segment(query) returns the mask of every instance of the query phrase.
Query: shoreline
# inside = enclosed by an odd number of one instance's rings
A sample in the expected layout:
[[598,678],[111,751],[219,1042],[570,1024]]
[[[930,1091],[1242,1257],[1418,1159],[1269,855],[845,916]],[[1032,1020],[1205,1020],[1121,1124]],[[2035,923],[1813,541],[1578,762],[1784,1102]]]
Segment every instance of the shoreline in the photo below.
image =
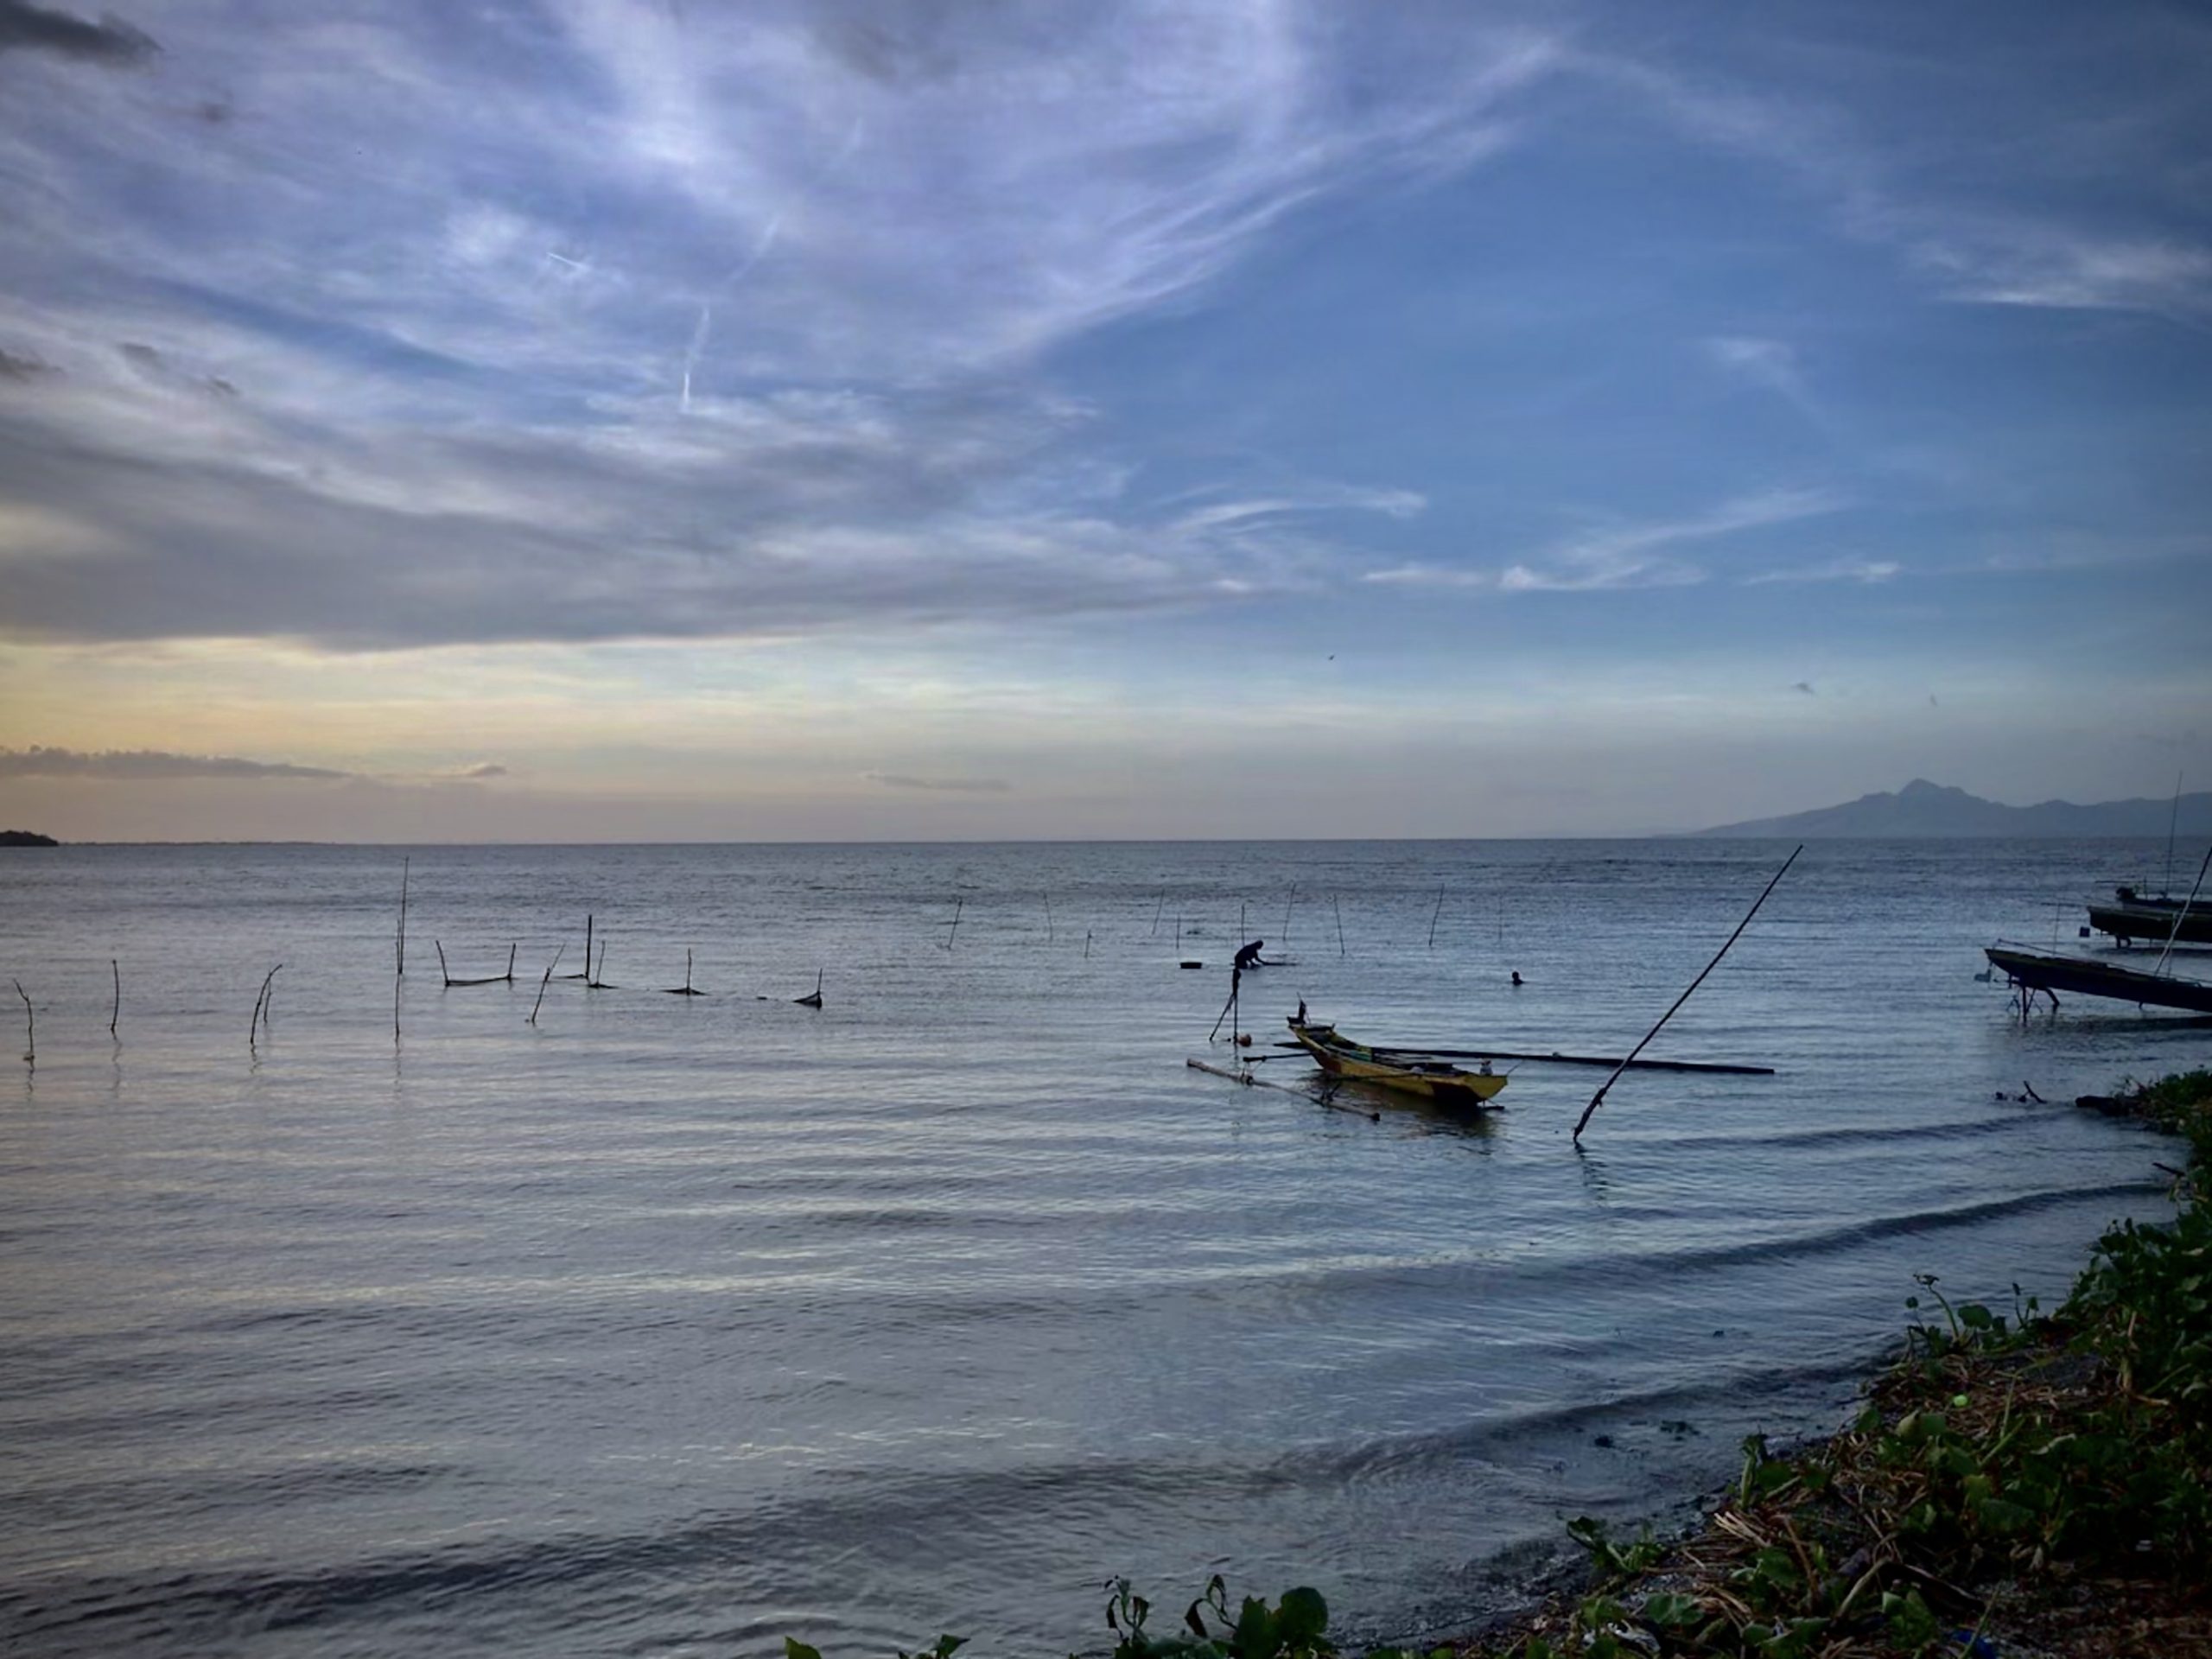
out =
[[2118,1095],[2079,1096],[2077,1108],[2146,1122],[2190,1145],[2188,1167],[2159,1163],[2173,1179],[2177,1217],[2163,1228],[2119,1223],[2104,1235],[2070,1295],[2048,1315],[2031,1300],[2009,1315],[1948,1301],[1929,1274],[1897,1355],[1869,1377],[1856,1421],[1777,1454],[1755,1433],[1732,1487],[1696,1499],[1702,1519],[1672,1536],[1618,1537],[1586,1518],[1567,1526],[1586,1559],[1529,1586],[1534,1603],[1428,1649],[1433,1659],[1564,1659],[1567,1654],[1799,1655],[1829,1659],[1966,1654],[1975,1659],[2112,1659],[2212,1653],[2212,1504],[2204,1485],[2212,1398],[2212,1071],[2197,1070]]

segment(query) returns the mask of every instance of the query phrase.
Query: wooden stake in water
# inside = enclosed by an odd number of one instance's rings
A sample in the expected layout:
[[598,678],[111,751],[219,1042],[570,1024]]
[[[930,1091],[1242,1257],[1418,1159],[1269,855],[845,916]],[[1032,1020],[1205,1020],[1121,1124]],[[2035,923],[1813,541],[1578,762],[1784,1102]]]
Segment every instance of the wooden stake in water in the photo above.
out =
[[556,949],[556,957],[549,964],[541,981],[541,985],[527,1022],[535,1028],[547,985],[550,982],[564,950],[565,946]]
[[1294,883],[1286,901],[1285,918],[1278,949],[1287,950],[1289,944],[1292,909],[1297,892],[1297,886]]
[[1445,887],[1440,885],[1433,912],[1431,926],[1428,933],[1427,948],[1433,950],[1436,927],[1445,894]]
[[11,982],[25,1008],[27,1025],[26,1051],[22,1058],[26,1063],[35,1063],[35,1020],[30,1000],[17,980]]
[[1048,929],[1048,944],[1053,942],[1055,937],[1049,892],[1043,894]]
[[1337,931],[1339,941],[1340,958],[1346,955],[1342,922],[1340,903],[1337,895],[1332,893],[1332,909],[1334,912]]
[[1159,921],[1164,911],[1165,895],[1164,890],[1160,894],[1156,905],[1155,916],[1148,937],[1156,937]]
[[120,988],[119,982],[119,965],[115,959],[111,959],[111,971],[114,982],[114,1000],[110,1027],[111,1038],[116,1038],[119,1016]]
[[1578,1146],[1580,1135],[1610,1088],[1722,959],[1754,917],[1802,849],[1802,842],[1770,880],[1741,921],[1704,969],[1601,1084],[1583,1112],[1573,1133],[1573,1139]]
[[949,928],[948,936],[943,948],[950,952],[952,948],[964,902],[964,898],[956,898],[956,910]]
[[396,975],[404,976],[404,966],[405,928],[410,859],[403,858],[403,887],[396,943]]

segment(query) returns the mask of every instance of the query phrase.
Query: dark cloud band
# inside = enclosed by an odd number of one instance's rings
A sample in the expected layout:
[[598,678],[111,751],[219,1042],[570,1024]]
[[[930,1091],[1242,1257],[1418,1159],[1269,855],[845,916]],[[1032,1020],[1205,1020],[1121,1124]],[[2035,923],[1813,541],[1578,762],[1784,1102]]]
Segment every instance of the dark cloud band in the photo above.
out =
[[17,0],[0,0],[0,53],[16,48],[43,50],[86,61],[123,67],[139,63],[160,51],[156,42],[141,29],[111,15],[105,15],[96,22]]
[[126,781],[169,780],[188,779],[341,780],[356,775],[342,771],[280,762],[262,762],[238,757],[189,755],[155,750],[82,752],[63,747],[33,745],[26,749],[0,749],[0,777],[81,778]]

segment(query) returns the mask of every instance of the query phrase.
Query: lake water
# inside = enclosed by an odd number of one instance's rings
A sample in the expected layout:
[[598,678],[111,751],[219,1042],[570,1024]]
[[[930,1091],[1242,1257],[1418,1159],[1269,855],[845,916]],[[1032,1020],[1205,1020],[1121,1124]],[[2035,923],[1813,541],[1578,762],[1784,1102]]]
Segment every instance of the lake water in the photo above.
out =
[[[1568,1130],[1603,1073],[1526,1065],[1480,1125],[1392,1106],[1348,1110],[1198,1073],[1241,926],[1293,962],[1248,978],[1240,1014],[1267,1052],[1297,1001],[1370,1040],[1622,1053],[1701,967],[1789,849],[1760,842],[1630,842],[411,849],[409,941],[396,1046],[391,972],[401,851],[323,847],[77,848],[0,856],[0,967],[35,998],[38,1060],[0,1071],[0,1636],[14,1654],[777,1654],[787,1633],[841,1655],[885,1655],[956,1630],[1001,1656],[1103,1646],[1102,1582],[1127,1573],[1173,1618],[1216,1570],[1239,1592],[1313,1582],[1355,1633],[1411,1635],[1492,1605],[1516,1567],[1556,1547],[1561,1515],[1657,1513],[1732,1471],[1741,1434],[1831,1427],[1863,1368],[1898,1335],[1918,1271],[1962,1299],[2061,1294],[2109,1220],[2162,1213],[2159,1139],[2062,1103],[2212,1057],[2212,1026],[2078,1001],[2021,1026],[1977,949],[1999,934],[2071,942],[2082,895],[2160,868],[2162,844],[1815,843],[1651,1053],[1773,1064],[1773,1078],[1630,1073],[1574,1150]],[[556,947],[576,969],[590,912],[612,989],[556,978],[525,1023]],[[434,940],[461,977],[500,972],[518,944],[515,982],[442,989]],[[247,1042],[263,976],[278,962],[267,1032]],[[1255,1070],[1294,1086],[1311,1068],[1287,1058]]]

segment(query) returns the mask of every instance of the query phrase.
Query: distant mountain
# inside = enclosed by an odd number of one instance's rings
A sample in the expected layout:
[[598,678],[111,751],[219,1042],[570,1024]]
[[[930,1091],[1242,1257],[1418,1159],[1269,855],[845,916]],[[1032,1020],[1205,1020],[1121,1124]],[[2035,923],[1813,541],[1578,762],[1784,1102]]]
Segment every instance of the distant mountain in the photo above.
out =
[[[1695,832],[1701,836],[1879,838],[1959,836],[2061,837],[2094,836],[2164,836],[2175,819],[2173,798],[2113,801],[2084,805],[2055,799],[2021,808],[1977,798],[1961,790],[1916,779],[1898,791],[1868,794],[1853,802],[1777,817],[1744,822]],[[2212,792],[2196,792],[2180,797],[2177,834],[2198,840],[2212,833]]]
[[0,847],[57,847],[60,843],[53,838],[36,832],[11,830],[0,830]]

